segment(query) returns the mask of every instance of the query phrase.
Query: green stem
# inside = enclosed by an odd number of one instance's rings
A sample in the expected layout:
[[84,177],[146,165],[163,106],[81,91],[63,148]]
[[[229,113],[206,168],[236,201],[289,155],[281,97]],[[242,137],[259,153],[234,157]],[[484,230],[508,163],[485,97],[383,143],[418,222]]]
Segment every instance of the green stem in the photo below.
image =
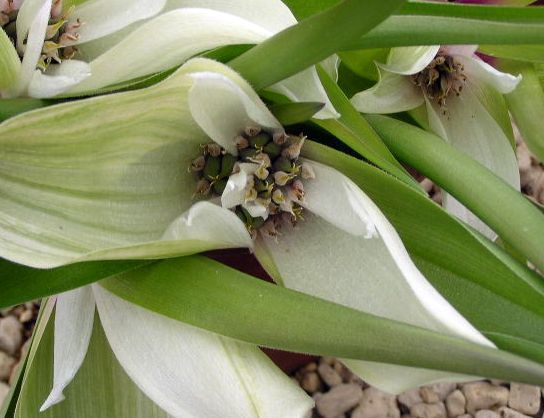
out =
[[437,136],[406,123],[388,117],[377,115],[365,115],[366,118],[399,160],[411,166],[445,189],[485,222],[515,249],[523,254],[540,270],[544,272],[544,218],[541,212],[518,192],[476,161],[455,149]]

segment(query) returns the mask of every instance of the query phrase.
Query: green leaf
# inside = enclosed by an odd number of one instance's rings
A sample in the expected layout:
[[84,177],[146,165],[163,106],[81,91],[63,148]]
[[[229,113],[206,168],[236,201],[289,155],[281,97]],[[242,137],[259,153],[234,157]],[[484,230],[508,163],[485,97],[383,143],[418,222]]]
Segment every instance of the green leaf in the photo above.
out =
[[480,45],[478,50],[484,53],[496,57],[538,63],[544,63],[544,45]]
[[19,57],[15,48],[3,28],[0,28],[0,91],[11,88],[17,84],[17,78],[21,64]]
[[94,330],[84,363],[74,379],[64,392],[67,399],[47,410],[38,414],[39,409],[48,395],[53,381],[53,365],[54,313],[42,317],[39,323],[41,330],[32,345],[31,352],[16,410],[15,418],[73,418],[120,417],[143,418],[167,418],[167,414],[146,397],[127,376],[111,351],[97,315],[94,322]]
[[523,254],[540,270],[544,270],[544,216],[518,192],[474,160],[458,151],[435,135],[403,122],[388,117],[369,114],[366,118],[399,160],[411,166],[446,190],[484,221],[515,249]]
[[386,2],[379,0],[368,0],[364,2],[357,0],[344,0],[343,2],[329,9],[283,31],[270,38],[231,61],[229,65],[237,71],[257,90],[267,87],[321,61],[337,51],[346,43],[358,38],[382,21],[403,3],[403,0],[391,0]]
[[259,345],[304,352],[443,370],[520,381],[542,385],[544,381],[544,367],[510,354],[405,324],[381,318],[315,298],[258,280],[213,261],[197,256],[191,256],[160,262],[102,282],[107,289],[127,300],[172,318],[224,335]]
[[485,44],[489,45],[506,44],[539,44],[544,43],[544,8],[538,7],[501,7],[493,6],[411,1],[404,4],[399,13],[390,17],[381,24],[358,40],[345,45],[343,49],[379,48],[398,46],[449,44]]
[[[540,330],[544,329],[544,316],[535,314],[488,290],[479,285],[449,271],[427,260],[417,257],[413,258],[418,267],[444,297],[480,331],[500,347],[539,362],[544,362],[544,336]],[[516,340],[518,345],[501,345],[506,338]]]
[[9,118],[25,112],[43,107],[54,104],[54,101],[38,99],[24,98],[17,98],[13,99],[0,99],[0,122],[1,122]]
[[299,102],[297,103],[281,103],[270,106],[270,110],[273,114],[283,126],[287,126],[305,122],[312,118],[312,116],[324,107],[324,103],[310,102]]
[[319,67],[318,71],[321,81],[332,103],[341,116],[339,119],[312,120],[315,124],[327,130],[349,147],[373,163],[414,187],[418,187],[414,180],[397,161],[373,129],[360,114],[353,107],[338,85]]
[[340,2],[340,0],[314,0],[310,1],[304,0],[282,0],[291,10],[298,20],[301,20],[307,17],[312,15],[323,11],[331,7]]
[[74,264],[51,270],[35,269],[0,259],[0,286],[3,290],[0,294],[0,308],[4,308],[39,298],[56,294],[94,282],[105,278],[149,263],[149,261],[99,261]]
[[507,104],[521,133],[523,138],[531,152],[538,158],[540,162],[544,162],[544,137],[542,134],[542,118],[544,114],[544,92],[537,75],[533,64],[516,61],[503,60],[501,59],[499,63],[500,68],[510,72],[522,74],[522,79],[515,90],[505,96]]
[[504,251],[443,210],[430,199],[391,176],[368,164],[327,147],[308,141],[305,145],[303,151],[304,156],[335,168],[342,172],[354,181],[379,207],[396,229],[412,256],[416,256],[479,285],[538,315],[544,316],[544,284],[540,277],[510,256]]

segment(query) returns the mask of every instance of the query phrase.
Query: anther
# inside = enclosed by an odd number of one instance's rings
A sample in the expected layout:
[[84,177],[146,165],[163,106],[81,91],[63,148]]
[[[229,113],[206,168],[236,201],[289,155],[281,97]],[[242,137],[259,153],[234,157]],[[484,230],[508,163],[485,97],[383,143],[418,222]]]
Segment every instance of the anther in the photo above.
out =
[[195,193],[199,195],[204,196],[208,195],[211,189],[211,183],[205,179],[200,179],[197,183]]
[[288,137],[285,132],[277,132],[273,134],[273,142],[276,144],[281,146],[282,145],[287,141]]
[[194,172],[202,171],[204,168],[206,161],[204,157],[205,156],[199,156],[191,162],[190,170]]
[[213,157],[217,157],[221,154],[222,148],[218,144],[214,143],[210,143],[203,146],[204,150],[205,153],[208,154]]
[[257,135],[261,132],[261,128],[258,126],[247,126],[244,131],[247,136],[252,137]]
[[315,179],[315,173],[313,169],[310,164],[304,163],[303,163],[301,167],[301,175],[303,179],[308,180]]
[[291,143],[288,147],[283,149],[282,154],[282,156],[291,160],[297,159],[299,156],[305,139],[304,135],[299,137],[291,137]]
[[235,138],[235,144],[238,150],[241,150],[247,148],[249,145],[249,140],[244,137],[240,135]]

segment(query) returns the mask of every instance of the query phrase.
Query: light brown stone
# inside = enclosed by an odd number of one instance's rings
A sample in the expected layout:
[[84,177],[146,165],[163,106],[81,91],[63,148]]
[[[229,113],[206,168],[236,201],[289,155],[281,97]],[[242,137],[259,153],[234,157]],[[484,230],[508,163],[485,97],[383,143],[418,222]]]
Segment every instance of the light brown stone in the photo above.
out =
[[445,401],[448,417],[453,418],[462,415],[466,412],[466,400],[463,394],[460,390],[456,389],[446,397],[446,403]]
[[498,410],[500,418],[532,418],[515,410],[514,410],[507,407],[502,407]]
[[525,384],[511,383],[508,401],[508,406],[515,410],[528,415],[534,415],[539,411],[541,402],[540,389],[539,387]]
[[404,392],[400,394],[397,398],[398,401],[402,404],[409,408],[416,404],[424,402],[420,395],[419,390],[420,389],[414,388],[416,389],[411,389]]
[[357,408],[352,413],[351,418],[400,418],[400,412],[397,406],[395,396],[389,394],[372,387],[369,387],[363,391],[363,396]]
[[484,409],[491,409],[507,405],[509,392],[508,389],[500,386],[494,386],[487,382],[473,382],[463,385],[462,391],[466,399],[466,408],[467,412],[474,414],[476,411]]
[[1,407],[3,402],[9,392],[9,386],[6,384],[2,382],[0,382],[0,409]]
[[476,413],[474,417],[475,418],[500,418],[498,414],[498,413],[495,412],[491,410],[481,410],[477,412]]
[[12,357],[1,351],[0,352],[0,380],[5,381],[9,379],[11,372],[11,371],[14,366],[17,360]]
[[346,412],[359,403],[363,395],[361,387],[355,384],[342,384],[334,387],[328,392],[322,395],[316,399],[316,406],[319,413],[325,418],[334,418]]
[[14,355],[20,347],[22,343],[22,325],[15,317],[11,316],[7,316],[7,317],[0,319],[0,349],[10,355]]
[[322,379],[328,386],[332,387],[338,385],[342,383],[342,379],[335,369],[328,364],[329,363],[321,362],[318,367],[318,372]]
[[440,402],[438,403],[428,404],[424,403],[416,404],[410,408],[410,414],[415,418],[447,418],[447,415],[445,405]]
[[314,393],[319,391],[323,388],[322,383],[317,373],[315,372],[307,372],[302,378],[300,384],[303,389],[310,393]]

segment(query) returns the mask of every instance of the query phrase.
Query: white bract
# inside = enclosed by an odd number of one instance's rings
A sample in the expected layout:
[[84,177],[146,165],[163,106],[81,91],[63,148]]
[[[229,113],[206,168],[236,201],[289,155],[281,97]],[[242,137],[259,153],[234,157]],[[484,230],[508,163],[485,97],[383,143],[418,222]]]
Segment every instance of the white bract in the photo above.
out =
[[[133,80],[175,67],[196,54],[225,45],[258,43],[297,22],[288,8],[279,0],[258,0],[250,2],[239,0],[218,1],[178,0],[89,0],[75,7],[62,11],[62,0],[19,0],[13,3],[2,0],[0,11],[10,8],[18,11],[17,19],[3,28],[13,28],[16,46],[12,45],[5,32],[0,30],[0,74],[5,81],[0,81],[0,97],[26,96],[42,98],[53,97],[60,94],[79,95]],[[271,87],[270,90],[280,93],[295,101],[323,102],[326,106],[314,117],[325,118],[338,117],[319,80],[316,70],[312,67]]]
[[[247,247],[251,249],[279,284],[367,312],[460,337],[485,345],[492,345],[442,298],[415,267],[395,230],[376,206],[351,180],[332,168],[298,156],[299,149],[277,121],[248,83],[226,66],[210,60],[193,59],[161,83],[147,89],[68,103],[14,117],[0,125],[0,257],[31,266],[49,268],[83,260],[174,257],[219,248]],[[62,392],[80,367],[90,336],[95,302],[112,349],[132,380],[157,404],[172,416],[222,416],[226,417],[301,416],[308,404],[294,388],[281,388],[286,383],[256,349],[165,318],[117,298],[98,284],[59,295],[56,318],[55,383],[44,408],[62,400]],[[258,162],[248,171],[241,160],[229,168],[224,179],[204,168],[211,189],[222,180],[227,180],[214,197],[194,202],[194,192],[200,167],[195,159],[205,143],[205,159],[211,156],[243,158],[247,149],[239,143],[254,142],[258,131],[283,144],[281,156],[288,155],[296,177],[286,181],[262,154],[272,155],[268,148],[249,157]],[[449,377],[453,374],[406,368],[392,380],[382,377],[398,367],[347,359],[350,367],[373,383],[392,391]],[[269,170],[268,176],[262,175],[287,199],[265,199],[256,185],[260,169]],[[186,382],[184,371],[226,363],[225,355],[234,360],[219,380],[213,373],[198,373]],[[218,397],[199,402],[198,389],[204,386]],[[246,379],[262,379],[265,390],[244,383]],[[261,209],[240,219],[238,209],[250,212],[252,202]],[[256,216],[274,220],[273,228],[266,228],[267,223],[254,223]],[[248,406],[247,395],[263,407],[257,413]],[[225,412],[224,397],[241,400]],[[276,410],[281,404],[289,414]],[[249,192],[254,186],[258,198]],[[251,366],[243,363],[249,355]],[[215,150],[210,140],[220,145]]]
[[[519,172],[513,148],[499,121],[500,117],[497,113],[503,112],[507,115],[503,104],[503,109],[496,111],[501,105],[502,99],[499,94],[511,93],[521,78],[497,70],[475,55],[476,46],[420,46],[414,47],[391,48],[386,64],[377,64],[380,76],[379,82],[370,89],[357,93],[350,101],[360,111],[366,113],[392,113],[406,111],[425,105],[429,129],[460,150],[478,161],[518,190],[520,186]],[[478,229],[490,238],[497,236],[474,215],[451,196],[445,194],[444,205],[448,210]]]

